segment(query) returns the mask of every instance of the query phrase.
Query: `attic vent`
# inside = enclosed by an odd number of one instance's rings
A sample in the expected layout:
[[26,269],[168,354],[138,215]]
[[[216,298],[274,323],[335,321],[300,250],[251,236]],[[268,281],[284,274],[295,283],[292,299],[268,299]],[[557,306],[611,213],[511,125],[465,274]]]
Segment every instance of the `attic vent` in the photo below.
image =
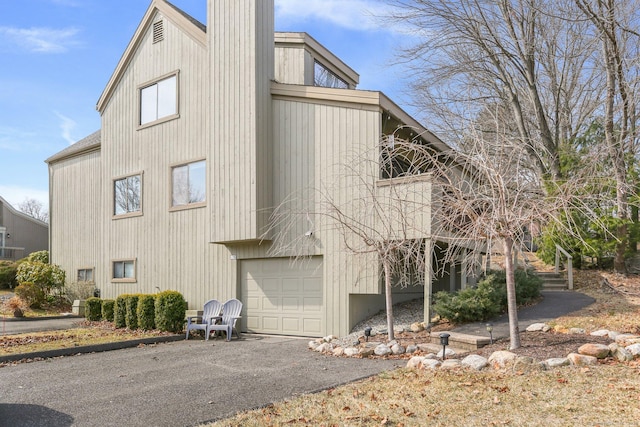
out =
[[153,23],[153,43],[157,43],[163,40],[164,40],[164,30],[163,21],[161,20]]

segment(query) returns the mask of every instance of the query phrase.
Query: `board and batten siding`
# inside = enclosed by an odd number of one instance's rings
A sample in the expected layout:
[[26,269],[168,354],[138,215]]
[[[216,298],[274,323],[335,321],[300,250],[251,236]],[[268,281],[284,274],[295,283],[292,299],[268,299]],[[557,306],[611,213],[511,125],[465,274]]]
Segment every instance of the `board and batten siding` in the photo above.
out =
[[274,75],[274,11],[273,0],[208,0],[208,38],[210,46],[211,108],[211,141],[209,153],[213,166],[209,182],[212,190],[211,229],[210,242],[229,242],[259,239],[267,223],[272,200],[270,184],[272,149],[272,129],[270,85]]
[[[206,160],[207,174],[211,169],[211,163],[207,156],[209,107],[208,84],[208,59],[206,47],[170,19],[164,18],[164,40],[154,44],[152,38],[152,26],[148,28],[118,82],[102,114],[103,187],[101,192],[103,209],[100,216],[103,223],[105,252],[103,261],[108,272],[107,282],[103,287],[103,296],[113,298],[122,293],[153,293],[165,290],[179,290],[191,304],[199,305],[211,297],[209,293],[207,252],[210,248],[207,237],[207,207],[171,211],[171,167],[199,160]],[[171,73],[178,73],[178,118],[139,128],[139,87]],[[142,215],[115,218],[113,214],[113,179],[142,173]],[[136,282],[122,283],[110,281],[112,260],[136,259]],[[205,201],[210,205],[210,188]]]
[[102,195],[104,191],[102,176],[101,152],[96,150],[79,156],[69,158],[50,164],[49,169],[50,195],[50,247],[51,263],[59,265],[65,271],[67,284],[77,282],[77,269],[94,268],[94,279],[98,285],[105,282],[106,274],[103,259],[104,236],[103,223],[99,220],[103,215]]
[[307,58],[306,52],[302,45],[280,45],[276,44],[275,49],[275,81],[286,84],[295,84],[297,85],[312,84],[313,78],[313,66],[310,72],[305,73],[305,70],[309,70],[308,64],[305,61]]
[[[312,215],[327,207],[322,202],[321,191],[330,191],[333,198],[339,203],[361,196],[362,189],[355,174],[347,171],[357,153],[367,156],[375,156],[378,140],[380,136],[380,111],[376,108],[365,108],[360,105],[328,105],[303,99],[296,100],[275,98],[274,103],[274,141],[276,157],[274,164],[274,192],[277,204],[293,194],[300,194],[298,208],[309,209],[314,229],[313,245],[307,245],[305,255],[323,255],[323,300],[328,311],[325,316],[327,333],[347,334],[349,326],[349,293],[376,294],[381,293],[378,278],[378,264],[375,256],[350,254],[344,246],[341,234],[320,215]],[[297,224],[292,227],[289,238],[296,239],[305,233],[311,225],[303,215],[299,215]],[[363,161],[358,167],[372,166],[370,161]],[[366,159],[375,161],[375,157]]]

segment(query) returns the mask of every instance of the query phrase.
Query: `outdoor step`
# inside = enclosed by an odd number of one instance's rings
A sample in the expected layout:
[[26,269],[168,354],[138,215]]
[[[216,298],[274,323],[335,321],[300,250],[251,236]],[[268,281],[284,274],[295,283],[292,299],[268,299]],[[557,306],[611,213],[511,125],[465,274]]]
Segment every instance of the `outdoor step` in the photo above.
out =
[[543,280],[543,290],[548,291],[560,290],[564,290],[568,289],[567,283],[563,275],[559,273],[551,272],[536,272],[536,275]]
[[440,334],[445,333],[449,333],[449,346],[455,348],[463,349],[469,351],[476,350],[490,343],[490,338],[488,337],[459,333],[448,331],[441,331],[439,332],[431,332],[430,337],[431,344],[435,344],[440,345]]

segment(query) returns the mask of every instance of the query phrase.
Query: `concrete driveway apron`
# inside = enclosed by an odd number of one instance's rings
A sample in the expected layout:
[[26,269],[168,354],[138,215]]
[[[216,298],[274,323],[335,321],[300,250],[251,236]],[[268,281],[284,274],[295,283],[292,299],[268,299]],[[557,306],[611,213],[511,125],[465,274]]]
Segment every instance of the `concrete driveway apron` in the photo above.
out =
[[52,359],[0,368],[0,426],[189,426],[230,416],[239,411],[261,407],[293,396],[336,386],[404,365],[401,361],[328,357],[307,349],[307,339],[245,335],[242,340],[227,342],[222,339],[181,341],[129,349]]

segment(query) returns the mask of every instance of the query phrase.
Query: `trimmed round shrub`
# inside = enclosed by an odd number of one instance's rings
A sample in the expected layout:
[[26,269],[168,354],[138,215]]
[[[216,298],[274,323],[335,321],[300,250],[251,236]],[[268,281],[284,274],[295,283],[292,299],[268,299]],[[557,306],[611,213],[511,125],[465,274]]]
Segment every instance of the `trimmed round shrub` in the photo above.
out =
[[17,271],[18,267],[18,263],[13,262],[9,261],[0,261],[0,289],[14,288],[18,285],[16,278]]
[[156,295],[155,310],[155,319],[156,327],[161,330],[177,333],[183,332],[184,327],[185,313],[187,306],[185,299],[178,291],[164,291]]
[[102,319],[111,322],[115,321],[114,320],[115,300],[109,299],[104,299],[106,300],[102,300]]
[[138,302],[137,308],[138,320],[138,328],[145,330],[151,330],[155,329],[155,295],[150,295],[140,295]]
[[125,305],[126,309],[125,321],[127,328],[133,330],[138,329],[138,317],[137,308],[139,297],[140,296],[136,294],[132,294],[127,296]]
[[100,321],[102,318],[102,299],[94,297],[89,297],[85,302],[85,316],[87,320],[92,321]]
[[127,294],[122,294],[117,297],[115,301],[114,314],[114,326],[117,328],[126,328],[126,302]]
[[44,291],[40,287],[35,284],[31,282],[25,282],[18,285],[15,289],[15,294],[27,303],[30,308],[34,308],[36,309],[41,307],[45,300],[45,296]]

